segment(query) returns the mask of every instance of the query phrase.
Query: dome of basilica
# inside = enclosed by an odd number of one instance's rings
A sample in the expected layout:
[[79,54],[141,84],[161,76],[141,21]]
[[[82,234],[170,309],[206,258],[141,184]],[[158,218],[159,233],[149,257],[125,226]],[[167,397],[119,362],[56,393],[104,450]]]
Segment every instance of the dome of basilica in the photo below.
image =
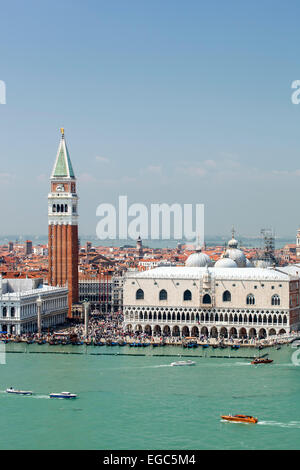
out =
[[229,258],[232,260],[236,263],[238,267],[246,267],[247,261],[247,260],[243,251],[237,248],[238,244],[237,240],[234,237],[234,233],[232,237],[232,238],[228,243],[228,247],[225,253],[225,258]]
[[246,267],[254,267],[253,263],[248,259],[246,257]]
[[218,260],[217,260],[214,266],[214,267],[221,268],[236,268],[237,266],[237,265],[235,261],[229,258],[225,257],[222,257]]
[[196,252],[190,255],[187,259],[185,263],[186,267],[200,267],[211,266],[212,264],[210,257],[204,253],[202,253],[200,248],[197,248]]

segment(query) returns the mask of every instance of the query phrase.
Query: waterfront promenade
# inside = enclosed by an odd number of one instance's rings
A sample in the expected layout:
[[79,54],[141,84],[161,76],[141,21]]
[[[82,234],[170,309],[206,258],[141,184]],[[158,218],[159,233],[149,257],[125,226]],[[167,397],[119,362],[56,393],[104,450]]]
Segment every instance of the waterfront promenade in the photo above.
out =
[[67,324],[54,330],[42,331],[42,335],[35,334],[11,335],[13,334],[0,333],[0,340],[5,343],[22,343],[31,344],[36,343],[40,345],[46,344],[53,345],[65,345],[69,344],[76,345],[80,345],[84,344],[89,345],[100,346],[104,345],[111,346],[122,346],[127,345],[136,347],[157,346],[179,346],[189,348],[205,347],[218,348],[252,348],[277,347],[283,344],[287,344],[299,337],[300,339],[300,334],[296,332],[288,333],[281,335],[275,335],[264,339],[252,338],[236,338],[232,337],[228,338],[223,337],[217,338],[203,336],[197,337],[150,336],[144,333],[137,332],[133,333],[124,332],[122,327],[123,319],[121,315],[108,315],[90,319],[88,324],[87,331],[83,323],[78,324]]

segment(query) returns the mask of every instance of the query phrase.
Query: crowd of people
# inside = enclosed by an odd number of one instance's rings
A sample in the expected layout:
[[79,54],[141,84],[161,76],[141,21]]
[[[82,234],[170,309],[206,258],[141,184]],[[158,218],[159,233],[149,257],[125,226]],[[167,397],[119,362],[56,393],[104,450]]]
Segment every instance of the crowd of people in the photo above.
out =
[[31,343],[36,342],[40,344],[46,343],[55,344],[69,344],[70,342],[74,344],[104,344],[119,343],[120,345],[129,344],[143,344],[150,343],[155,344],[184,345],[192,341],[197,345],[204,345],[221,346],[225,344],[242,346],[275,345],[291,341],[289,340],[298,334],[296,332],[280,337],[276,336],[268,338],[240,338],[232,337],[228,338],[222,337],[218,338],[201,335],[199,338],[191,338],[167,336],[154,336],[138,331],[123,331],[123,315],[120,313],[112,313],[104,314],[99,313],[90,315],[88,323],[87,331],[84,323],[67,323],[59,328],[52,330],[43,331],[41,335],[37,333],[31,334],[15,335],[0,333],[0,339],[5,342],[24,342]]

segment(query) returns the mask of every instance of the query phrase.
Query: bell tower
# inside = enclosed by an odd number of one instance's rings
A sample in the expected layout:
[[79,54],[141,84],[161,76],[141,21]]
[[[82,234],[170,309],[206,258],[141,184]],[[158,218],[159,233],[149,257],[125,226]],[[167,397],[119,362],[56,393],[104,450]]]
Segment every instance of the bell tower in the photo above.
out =
[[68,285],[69,293],[69,306],[68,317],[72,318],[72,304],[79,302],[78,301],[78,199],[76,188],[76,180],[65,139],[64,130],[62,127],[61,132],[61,138],[55,162],[50,180],[51,187],[48,196],[48,252],[49,270],[48,279],[49,285],[56,286],[63,286]]

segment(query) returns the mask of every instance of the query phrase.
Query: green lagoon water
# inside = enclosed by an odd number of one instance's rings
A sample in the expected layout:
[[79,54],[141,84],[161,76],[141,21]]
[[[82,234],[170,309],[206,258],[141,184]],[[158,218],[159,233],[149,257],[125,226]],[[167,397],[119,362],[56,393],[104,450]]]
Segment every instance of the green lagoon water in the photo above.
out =
[[[229,348],[222,350],[204,350],[200,348],[188,352],[179,347],[147,348],[141,350],[125,347],[47,346],[15,344],[7,346],[7,351],[16,351],[6,354],[6,365],[0,365],[0,389],[1,449],[218,449],[300,449],[300,366],[292,365],[291,356],[295,350],[286,345],[280,350],[269,349],[273,364],[256,366],[250,365],[250,360],[239,356],[251,356],[258,352],[252,349],[233,351]],[[250,414],[259,418],[258,425],[225,422],[220,419],[220,414],[239,413]],[[170,363],[177,359],[172,356],[180,353],[194,356],[196,367],[170,367]],[[79,395],[76,400],[50,399],[47,394],[66,390]],[[35,392],[34,396],[17,396],[6,394],[5,389],[10,386]],[[212,354],[230,355],[231,358],[211,358]],[[53,351],[79,353],[75,354],[54,354]],[[163,357],[152,356],[163,353]]]

